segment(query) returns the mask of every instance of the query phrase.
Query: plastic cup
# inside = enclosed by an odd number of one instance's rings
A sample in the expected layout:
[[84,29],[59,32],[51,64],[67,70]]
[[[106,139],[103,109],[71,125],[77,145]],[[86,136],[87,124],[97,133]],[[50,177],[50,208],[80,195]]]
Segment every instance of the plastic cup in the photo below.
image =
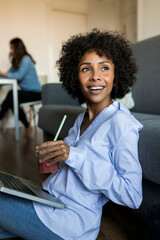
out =
[[59,163],[56,163],[50,166],[47,166],[47,162],[48,163],[53,159],[49,159],[43,163],[38,163],[40,173],[49,173],[54,172],[59,170]]

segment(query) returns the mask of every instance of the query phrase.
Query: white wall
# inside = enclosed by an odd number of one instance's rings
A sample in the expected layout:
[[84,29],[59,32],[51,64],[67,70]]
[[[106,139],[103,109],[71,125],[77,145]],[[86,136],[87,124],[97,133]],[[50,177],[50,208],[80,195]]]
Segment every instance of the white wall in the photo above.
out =
[[160,1],[158,0],[137,0],[137,40],[139,41],[150,37],[155,36],[160,34]]
[[132,42],[136,42],[137,40],[137,0],[123,0],[122,5],[122,17],[123,31],[126,35],[127,39],[131,41]]
[[87,0],[46,0],[50,6],[52,6],[54,9],[61,10],[76,12],[81,13],[87,13]]
[[87,2],[88,22],[88,28],[91,29],[96,27],[105,30],[122,30],[122,17],[121,13],[122,5],[122,0],[88,0]]

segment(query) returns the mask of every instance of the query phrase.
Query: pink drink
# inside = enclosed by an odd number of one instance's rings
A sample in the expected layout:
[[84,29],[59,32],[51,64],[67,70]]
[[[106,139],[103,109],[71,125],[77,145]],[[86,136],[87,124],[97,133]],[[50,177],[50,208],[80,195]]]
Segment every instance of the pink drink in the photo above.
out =
[[53,159],[49,159],[43,163],[38,163],[39,167],[39,171],[42,173],[49,173],[59,170],[59,163],[56,163],[50,166],[47,166],[47,162],[48,163]]

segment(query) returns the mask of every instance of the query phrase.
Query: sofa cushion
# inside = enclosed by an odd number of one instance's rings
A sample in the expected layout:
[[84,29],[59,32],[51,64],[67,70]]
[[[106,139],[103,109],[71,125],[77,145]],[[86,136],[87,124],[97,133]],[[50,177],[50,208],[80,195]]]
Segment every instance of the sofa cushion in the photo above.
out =
[[62,105],[44,105],[39,111],[38,126],[44,130],[45,131],[55,136],[56,133],[63,117],[65,113],[67,116],[67,118],[62,129],[60,133],[59,138],[62,139],[68,135],[68,131],[73,125],[75,120],[80,113],[84,112],[85,108],[84,108],[80,106]]
[[142,130],[140,131],[139,148],[139,158],[142,168],[143,172],[143,176],[144,178],[149,180],[158,184],[160,184],[160,116],[156,115],[149,114],[133,113],[135,112],[131,113],[134,115],[136,119],[140,121],[143,125],[144,126]]

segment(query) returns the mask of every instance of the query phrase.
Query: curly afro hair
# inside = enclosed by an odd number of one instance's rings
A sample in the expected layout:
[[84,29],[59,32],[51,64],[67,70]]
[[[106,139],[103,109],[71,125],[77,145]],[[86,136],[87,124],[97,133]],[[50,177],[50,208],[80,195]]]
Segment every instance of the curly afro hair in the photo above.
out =
[[62,46],[59,60],[57,62],[59,73],[60,80],[63,86],[69,94],[71,94],[73,98],[78,98],[80,104],[85,101],[84,96],[80,89],[78,77],[78,71],[77,67],[82,57],[86,52],[91,50],[96,51],[99,56],[105,56],[110,59],[114,63],[115,67],[114,85],[111,94],[111,99],[121,98],[125,96],[130,90],[135,81],[136,81],[135,74],[137,71],[137,67],[130,47],[130,43],[118,32],[110,32],[112,31],[102,32],[98,29],[94,29],[90,32],[85,34],[80,34],[73,36],[66,42]]

